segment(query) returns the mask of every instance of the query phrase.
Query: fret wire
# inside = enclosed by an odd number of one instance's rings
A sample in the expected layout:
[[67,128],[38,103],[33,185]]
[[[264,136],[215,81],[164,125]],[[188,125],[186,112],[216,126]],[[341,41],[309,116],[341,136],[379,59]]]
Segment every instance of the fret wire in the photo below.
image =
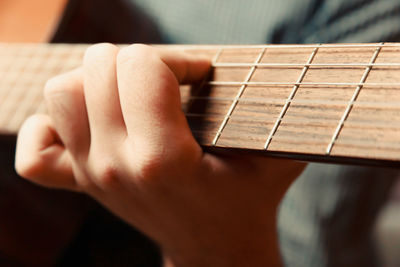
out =
[[[276,132],[280,124],[290,105],[290,101],[292,101],[299,87],[298,83],[301,83],[305,76],[309,68],[308,66],[304,66],[303,70],[302,71],[298,80],[294,86],[286,102],[283,107],[281,112],[274,125],[270,132],[264,145],[264,149],[267,150],[272,140],[272,139]],[[310,64],[313,60],[318,51],[319,47],[318,45],[317,47],[315,47],[309,58],[306,64]]]
[[[350,101],[349,102],[347,107],[339,122],[339,123],[332,137],[330,142],[327,147],[326,151],[326,155],[330,155],[331,152],[334,144],[338,137],[340,132],[343,127],[345,121],[349,115],[356,100],[360,92],[363,87],[363,85],[358,85]],[[381,43],[381,46],[376,48],[376,49],[370,61],[370,63],[374,63],[376,60],[381,50],[384,43]],[[365,70],[365,71],[361,79],[360,84],[363,84],[366,80],[372,68],[372,66],[368,66]]]
[[400,63],[312,63],[308,64],[294,63],[237,63],[231,62],[233,63],[217,63],[213,64],[213,67],[251,67],[255,66],[260,67],[302,67],[306,66],[311,67],[366,67],[370,66],[381,67],[400,67]]
[[218,49],[218,50],[216,54],[213,58],[212,61],[212,65],[217,64],[218,59],[219,60],[221,53],[222,55],[223,49],[222,48]]
[[213,86],[236,86],[240,85],[253,86],[286,86],[284,85],[292,86],[299,85],[297,86],[304,85],[327,86],[331,85],[336,86],[400,86],[400,83],[364,83],[366,82],[360,83],[350,83],[342,82],[344,83],[320,82],[321,83],[315,82],[295,82],[291,83],[287,82],[241,82],[219,81],[211,81],[207,84]]
[[[244,92],[246,85],[242,85],[239,90],[227,113],[218,130],[213,140],[212,144],[214,147],[217,143],[223,131],[227,124],[229,119],[238,103],[240,98]],[[249,82],[257,67],[253,66],[250,70],[245,80],[245,82]],[[265,54],[266,48],[263,48],[256,59],[255,63],[259,63],[261,60],[264,54]]]
[[[348,105],[348,101],[342,100],[332,100],[310,99],[296,99],[290,100],[283,98],[240,98],[238,102],[258,103],[275,104],[279,105],[283,105],[282,102],[287,101],[294,103],[302,104],[319,105],[323,104],[326,105],[334,105],[332,106],[341,105]],[[380,108],[384,109],[385,108],[400,108],[400,103],[396,102],[373,102],[365,101],[359,102],[358,100],[357,104],[363,107]],[[189,100],[195,100],[216,101],[232,101],[236,98],[230,97],[218,97],[202,96],[200,97],[190,97]]]

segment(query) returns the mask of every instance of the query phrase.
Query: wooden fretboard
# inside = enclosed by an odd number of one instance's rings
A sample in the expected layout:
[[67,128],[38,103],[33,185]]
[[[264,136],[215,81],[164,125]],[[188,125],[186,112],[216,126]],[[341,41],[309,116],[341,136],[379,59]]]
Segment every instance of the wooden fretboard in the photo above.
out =
[[[370,164],[385,164],[396,165],[400,163],[400,44],[393,43],[376,44],[294,45],[227,46],[177,46],[192,53],[208,54],[213,61],[214,68],[211,76],[197,87],[182,86],[182,106],[194,134],[201,144],[208,149],[244,149],[274,155],[315,160],[360,162]],[[43,85],[48,78],[78,66],[87,45],[11,44],[0,44],[0,134],[15,135],[23,121],[30,115],[37,112],[45,112],[42,96]]]

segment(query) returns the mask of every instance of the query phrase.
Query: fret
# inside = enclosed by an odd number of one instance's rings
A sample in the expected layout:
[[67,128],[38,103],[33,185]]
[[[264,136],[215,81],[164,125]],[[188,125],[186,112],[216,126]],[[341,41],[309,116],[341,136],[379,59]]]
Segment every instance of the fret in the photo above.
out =
[[[280,113],[278,118],[275,123],[268,136],[263,149],[267,150],[272,140],[272,139],[276,132],[283,118],[289,107],[290,103],[293,99],[299,87],[305,76],[305,75],[309,68],[308,66],[304,66],[303,70],[302,71],[287,100],[282,109],[281,113]],[[306,64],[310,64],[312,62],[320,47],[321,46],[316,46],[318,47],[315,47],[308,60]]]
[[[242,85],[239,90],[227,113],[220,126],[213,140],[212,144],[214,147],[217,143],[227,123],[239,101],[240,98],[243,94],[246,87],[246,85]],[[256,69],[256,66],[252,66],[244,82],[249,82],[254,73]],[[263,49],[262,49],[255,61],[255,63],[259,63],[265,52],[265,48]]]
[[[362,85],[358,85],[343,115],[340,120],[338,125],[332,137],[330,142],[327,147],[326,152],[327,155],[331,154],[332,148],[343,126],[345,121],[349,115],[358,96],[363,86]],[[377,47],[370,61],[370,63],[374,63],[378,56],[384,43],[381,43],[381,46]],[[360,84],[365,82],[372,68],[372,66],[368,66],[365,70],[365,71],[361,79]]]

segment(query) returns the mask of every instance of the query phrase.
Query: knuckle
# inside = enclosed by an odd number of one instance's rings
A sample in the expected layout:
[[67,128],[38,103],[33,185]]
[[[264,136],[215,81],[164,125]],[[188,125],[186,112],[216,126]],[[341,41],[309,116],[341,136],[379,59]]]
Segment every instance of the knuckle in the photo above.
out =
[[77,69],[71,72],[59,75],[49,79],[46,83],[44,87],[44,92],[43,92],[45,100],[50,100],[54,98],[58,98],[66,94],[71,94],[78,95],[83,94],[83,90],[82,81],[71,76],[74,74],[79,73],[80,69]]
[[203,154],[201,147],[196,143],[192,140],[181,140],[176,146],[176,152],[172,158],[173,162],[175,162],[175,165],[179,165],[182,169],[182,170],[187,168],[190,169],[195,165],[197,165],[200,161]]
[[28,128],[32,128],[37,126],[35,125],[40,125],[44,120],[47,124],[48,122],[48,116],[44,114],[34,114],[30,116],[29,116],[24,123],[24,126],[28,126]]
[[136,161],[136,164],[138,173],[138,177],[139,177],[148,182],[149,181],[153,181],[157,180],[161,177],[162,177],[164,166],[163,159],[159,155],[151,154],[147,153],[149,154],[143,155]]
[[148,147],[140,156],[136,158],[136,165],[139,176],[147,181],[160,181],[165,175],[165,173],[173,173],[177,176],[181,172],[192,169],[195,165],[199,163],[199,160],[202,154],[201,148],[192,142],[180,141],[182,142],[174,142],[173,147],[169,146],[160,146],[157,148]]
[[94,178],[98,184],[102,187],[112,187],[119,183],[119,169],[118,167],[119,165],[117,160],[111,157],[107,156],[103,156],[101,157],[97,157],[94,159],[92,161],[91,167]]
[[156,53],[155,49],[150,46],[142,44],[133,44],[128,46],[121,49],[118,55],[117,60],[119,64],[134,64],[144,62],[148,62],[153,59],[157,57],[157,53]]
[[60,75],[49,79],[46,83],[44,89],[44,94],[45,98],[49,98],[53,96],[53,94],[54,94],[60,91],[64,86],[63,87],[63,82],[61,76],[62,75]]

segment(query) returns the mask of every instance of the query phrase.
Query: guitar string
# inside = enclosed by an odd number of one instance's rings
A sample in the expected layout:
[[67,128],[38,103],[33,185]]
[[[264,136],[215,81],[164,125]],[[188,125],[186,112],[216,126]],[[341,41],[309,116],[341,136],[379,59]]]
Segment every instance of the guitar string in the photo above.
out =
[[[284,123],[289,123],[299,125],[329,126],[337,126],[338,118],[325,118],[322,121],[321,118],[316,118],[311,116],[307,118],[310,114],[295,114],[290,116],[286,116],[283,120]],[[361,128],[381,128],[399,130],[400,128],[400,121],[396,122],[391,120],[389,121],[383,121],[373,122],[373,124],[368,124],[368,121],[362,120],[353,120],[345,123],[346,124]],[[269,125],[274,123],[277,116],[273,114],[267,114],[267,116],[260,117],[256,117],[248,115],[236,115],[230,118],[236,121],[252,123],[264,123]],[[207,114],[207,115],[195,113],[186,113],[185,115],[188,119],[190,123],[192,119],[199,118],[206,123],[214,123],[211,121],[207,121],[204,119],[214,119],[216,124],[216,122],[225,115],[221,114]],[[266,121],[267,118],[271,119],[271,121]]]
[[[285,98],[253,98],[249,97],[244,98],[242,97],[238,102],[243,102],[251,104],[269,104],[282,105],[287,101],[296,104],[304,104],[314,106],[314,105],[319,106],[325,105],[330,106],[347,106],[349,102],[345,100],[333,100],[311,99],[296,99],[288,100]],[[400,108],[400,102],[390,102],[374,101],[376,102],[368,101],[357,101],[353,104],[357,104],[358,107],[369,108],[395,109]],[[227,102],[232,101],[236,98],[230,97],[190,97],[186,99],[192,100],[196,100],[210,102],[211,101],[221,102],[225,101]]]
[[[296,142],[303,143],[305,140],[311,143],[320,145],[319,149],[321,149],[321,154],[325,154],[326,144],[329,140],[332,134],[324,133],[314,133],[309,137],[310,132],[301,132],[301,129],[297,128],[295,131],[290,131],[288,130],[282,131],[280,135],[274,136],[274,139],[286,140],[290,142]],[[367,146],[373,148],[381,148],[381,144],[385,144],[390,145],[389,149],[395,146],[400,147],[400,144],[397,142],[391,142],[380,140],[383,142],[378,142],[374,139],[365,140],[358,137],[350,136],[345,136],[337,143],[347,143],[353,146]],[[223,134],[227,137],[234,139],[233,141],[240,140],[240,139],[245,140],[250,138],[256,140],[261,141],[265,141],[265,135],[261,134],[256,134],[248,131],[244,134],[242,134],[236,131],[236,132],[231,131]],[[212,146],[212,141],[211,137],[215,136],[213,131],[205,131],[191,130],[195,137],[201,136],[208,135],[209,141],[203,145],[208,145]],[[258,148],[260,150],[265,150],[261,144]],[[306,133],[307,135],[300,136],[299,133]],[[351,140],[351,143],[348,141]]]

